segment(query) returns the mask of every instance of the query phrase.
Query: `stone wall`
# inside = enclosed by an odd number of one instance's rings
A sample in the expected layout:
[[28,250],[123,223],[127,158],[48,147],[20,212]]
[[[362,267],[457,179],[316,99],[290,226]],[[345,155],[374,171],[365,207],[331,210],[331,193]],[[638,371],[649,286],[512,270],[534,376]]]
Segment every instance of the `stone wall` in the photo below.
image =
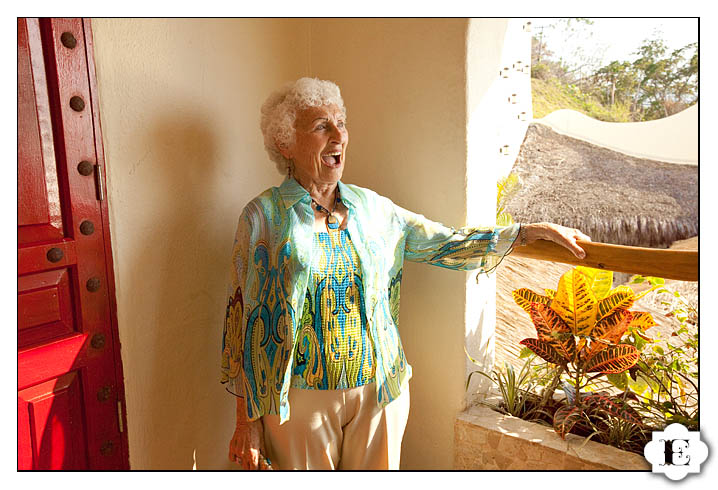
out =
[[550,428],[497,412],[485,407],[473,407],[458,415],[455,422],[454,469],[459,470],[643,470],[650,471],[651,466],[642,456],[592,441],[585,442],[584,438],[571,434],[564,441]]

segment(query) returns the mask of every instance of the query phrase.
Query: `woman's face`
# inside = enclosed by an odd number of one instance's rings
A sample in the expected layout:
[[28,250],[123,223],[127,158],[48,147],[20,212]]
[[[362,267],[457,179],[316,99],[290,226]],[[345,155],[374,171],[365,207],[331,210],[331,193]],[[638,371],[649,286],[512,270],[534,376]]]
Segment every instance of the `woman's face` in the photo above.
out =
[[348,142],[348,134],[343,113],[339,107],[333,104],[323,106],[309,107],[298,112],[295,123],[295,141],[288,149],[279,149],[285,157],[294,160],[294,174],[298,181],[306,185],[312,182],[316,184],[334,184],[341,179],[344,167]]

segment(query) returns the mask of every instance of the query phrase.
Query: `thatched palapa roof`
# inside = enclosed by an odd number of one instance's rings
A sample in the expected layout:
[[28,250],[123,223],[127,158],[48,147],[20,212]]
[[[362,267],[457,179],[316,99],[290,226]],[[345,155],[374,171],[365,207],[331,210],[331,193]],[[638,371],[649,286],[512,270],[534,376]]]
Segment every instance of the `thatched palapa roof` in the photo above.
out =
[[698,166],[680,165],[637,158],[557,133],[548,127],[540,124],[530,124],[513,170],[519,176],[520,188],[507,204],[507,210],[517,222],[533,222],[548,221],[580,229],[595,241],[624,245],[665,248],[675,241],[698,235]]

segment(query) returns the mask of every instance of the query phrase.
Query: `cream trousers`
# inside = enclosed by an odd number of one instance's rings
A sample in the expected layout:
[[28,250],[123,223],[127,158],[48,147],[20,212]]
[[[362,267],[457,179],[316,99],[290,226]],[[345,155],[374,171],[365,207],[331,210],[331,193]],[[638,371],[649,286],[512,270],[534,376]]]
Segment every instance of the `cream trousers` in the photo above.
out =
[[291,410],[289,420],[280,426],[278,415],[266,415],[262,417],[266,452],[274,467],[279,470],[294,469],[327,470],[332,469],[359,470],[399,470],[401,444],[409,413],[410,397],[408,386],[399,397],[382,409],[378,407],[374,382],[360,387],[339,390],[289,389],[289,399]]

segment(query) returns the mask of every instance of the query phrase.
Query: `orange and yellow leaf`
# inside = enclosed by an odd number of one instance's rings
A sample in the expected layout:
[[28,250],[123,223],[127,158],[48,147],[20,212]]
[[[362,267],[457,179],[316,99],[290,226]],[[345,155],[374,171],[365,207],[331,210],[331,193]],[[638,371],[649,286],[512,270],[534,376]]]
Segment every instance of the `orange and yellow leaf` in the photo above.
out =
[[582,273],[575,270],[571,270],[563,275],[560,279],[556,295],[549,305],[566,323],[575,335],[589,335],[596,322],[597,318],[597,304],[595,296],[589,286],[586,276]]
[[616,344],[619,343],[625,333],[633,320],[634,317],[633,312],[621,309],[608,316],[597,323],[593,333],[593,337],[602,339]]
[[613,272],[609,270],[605,270],[586,267],[581,266],[577,266],[576,269],[587,277],[588,284],[597,300],[604,298],[610,292],[613,282]]
[[584,372],[616,373],[620,373],[635,365],[639,358],[640,353],[634,346],[622,344],[620,345],[611,346],[601,350],[596,354],[588,359],[584,367]]
[[597,323],[591,335],[592,339],[591,347],[588,353],[588,358],[593,356],[605,348],[613,344],[618,344],[628,329],[633,319],[633,313],[627,310],[620,309]]
[[543,359],[551,363],[563,366],[565,366],[567,362],[559,352],[551,345],[538,339],[530,338],[526,338],[519,343],[527,347],[537,355]]
[[551,300],[549,297],[540,295],[526,288],[522,288],[513,291],[512,294],[514,301],[529,314],[531,310],[531,303],[536,303],[549,304]]
[[557,313],[546,305],[537,303],[532,303],[530,315],[535,326],[539,340],[547,343],[555,349],[567,363],[573,361],[576,351],[576,346],[573,334],[570,329]]
[[648,329],[657,325],[653,319],[650,313],[646,312],[632,312],[633,316],[630,326],[640,330],[644,331]]
[[605,318],[614,312],[619,309],[629,309],[633,304],[635,299],[633,290],[629,287],[624,285],[623,286],[619,286],[613,290],[604,298],[598,302],[598,320]]

